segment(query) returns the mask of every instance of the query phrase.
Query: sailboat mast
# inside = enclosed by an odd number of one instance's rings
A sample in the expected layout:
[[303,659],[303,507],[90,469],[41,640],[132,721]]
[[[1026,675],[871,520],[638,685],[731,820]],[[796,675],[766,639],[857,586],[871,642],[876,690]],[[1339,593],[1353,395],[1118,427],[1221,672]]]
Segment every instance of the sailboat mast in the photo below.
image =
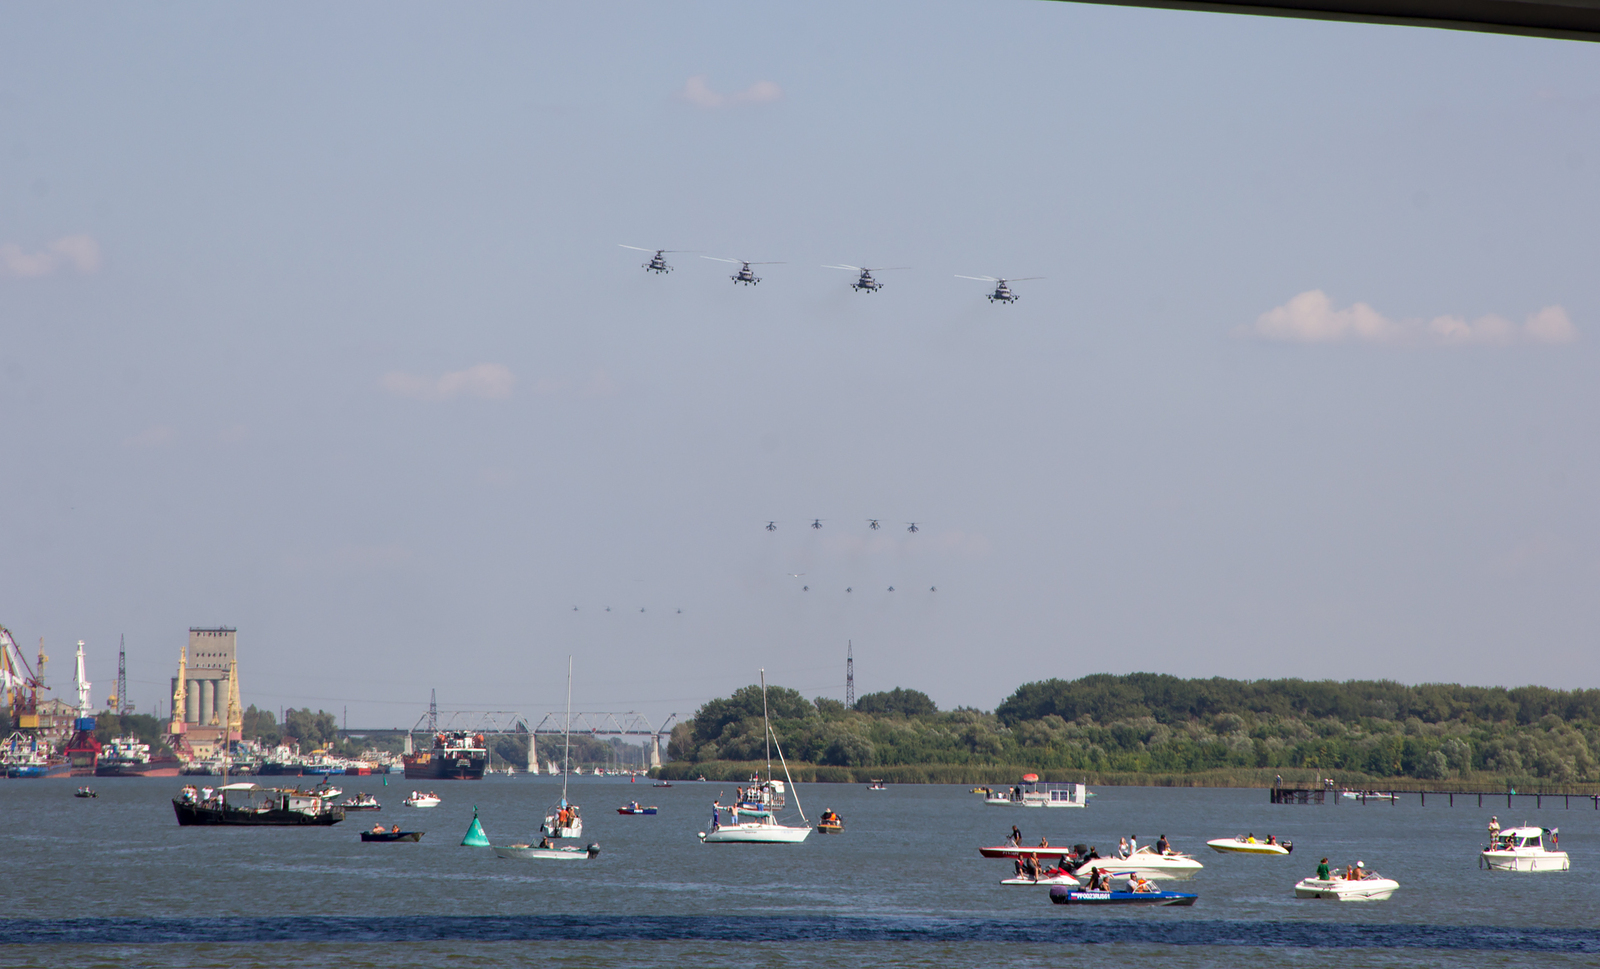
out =
[[764,675],[764,668],[761,668],[760,674],[763,702],[763,715],[766,750],[766,771],[768,784],[772,781],[771,760],[771,732],[767,701],[767,693]]
[[566,716],[564,742],[564,757],[562,806],[566,808],[568,776],[570,772],[570,733],[571,709],[572,658],[569,653],[569,668],[566,703]]

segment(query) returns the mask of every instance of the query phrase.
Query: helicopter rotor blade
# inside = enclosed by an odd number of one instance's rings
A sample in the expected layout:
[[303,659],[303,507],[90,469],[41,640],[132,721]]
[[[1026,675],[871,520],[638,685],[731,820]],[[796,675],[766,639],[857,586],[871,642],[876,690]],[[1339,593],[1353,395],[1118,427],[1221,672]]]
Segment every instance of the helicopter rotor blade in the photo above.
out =
[[1014,278],[1009,278],[1003,281],[1010,282],[1044,279],[1048,277],[1016,277]]
[[861,267],[843,264],[839,265],[825,265],[820,268],[826,268],[861,272],[862,271],[868,271]]
[[709,260],[720,261],[727,263],[742,264],[742,260],[706,255],[701,256]]
[[[659,251],[657,250],[642,247],[638,247],[625,244],[619,244],[620,247],[626,248],[638,251],[650,252],[653,253]],[[667,250],[659,250],[664,252]]]
[[956,278],[960,278],[988,282],[997,282],[1001,281],[997,277],[985,276],[971,276],[959,274],[955,274]]

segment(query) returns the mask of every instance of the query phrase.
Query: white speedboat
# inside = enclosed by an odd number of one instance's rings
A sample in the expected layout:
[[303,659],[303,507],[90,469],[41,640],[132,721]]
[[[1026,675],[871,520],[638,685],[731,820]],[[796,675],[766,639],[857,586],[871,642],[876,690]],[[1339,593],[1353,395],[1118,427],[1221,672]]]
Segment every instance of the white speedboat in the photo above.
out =
[[1294,846],[1290,841],[1279,842],[1269,836],[1269,841],[1259,841],[1251,835],[1221,838],[1208,841],[1207,845],[1219,853],[1238,853],[1281,856],[1289,854]]
[[1397,800],[1397,795],[1393,792],[1361,791],[1344,790],[1340,793],[1343,798],[1366,800],[1393,801]]
[[1359,879],[1334,878],[1327,879],[1307,878],[1295,884],[1295,898],[1314,898],[1344,901],[1372,901],[1388,899],[1400,886],[1396,881],[1382,877],[1376,873],[1368,871]]
[[1152,846],[1146,845],[1139,848],[1128,857],[1093,858],[1078,867],[1077,871],[1085,875],[1097,869],[1119,874],[1132,873],[1172,880],[1187,880],[1205,866],[1190,855],[1170,851],[1160,854]]
[[559,846],[541,847],[537,845],[519,844],[500,846],[492,846],[497,857],[507,859],[526,860],[530,859],[567,861],[592,859],[600,853],[600,846],[596,843],[591,843],[583,848],[572,846]]
[[412,795],[403,801],[404,806],[415,808],[431,808],[436,807],[441,803],[441,799],[432,793],[422,794],[412,791]]
[[[1543,871],[1565,871],[1570,869],[1569,855],[1564,851],[1558,850],[1558,829],[1544,829],[1534,826],[1507,828],[1480,854],[1480,866],[1493,870],[1532,872]],[[1545,834],[1549,834],[1550,848],[1544,845]]]
[[1041,876],[1036,879],[1019,876],[1003,879],[998,883],[1007,886],[1021,886],[1028,887],[1064,885],[1068,886],[1081,887],[1081,879],[1069,873],[1064,873],[1052,876]]

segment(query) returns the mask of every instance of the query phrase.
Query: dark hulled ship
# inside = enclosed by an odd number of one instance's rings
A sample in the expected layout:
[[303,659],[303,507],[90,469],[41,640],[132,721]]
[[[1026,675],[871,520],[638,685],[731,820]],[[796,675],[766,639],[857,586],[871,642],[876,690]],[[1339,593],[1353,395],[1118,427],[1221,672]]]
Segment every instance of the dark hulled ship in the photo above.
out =
[[435,733],[431,750],[403,755],[404,775],[407,779],[434,780],[481,779],[487,765],[487,751],[482,734],[473,734],[463,731],[446,731]]

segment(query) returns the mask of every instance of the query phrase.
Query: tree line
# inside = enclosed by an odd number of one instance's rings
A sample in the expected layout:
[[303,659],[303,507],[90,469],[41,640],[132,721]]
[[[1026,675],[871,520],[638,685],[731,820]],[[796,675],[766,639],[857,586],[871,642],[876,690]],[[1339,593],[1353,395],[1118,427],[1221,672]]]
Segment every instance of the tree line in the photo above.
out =
[[[1380,778],[1542,780],[1570,783],[1600,780],[1600,690],[1563,690],[1360,681],[1186,679],[1160,674],[1139,673],[1046,680],[1022,685],[992,712],[963,708],[941,712],[926,694],[905,688],[862,696],[853,709],[832,698],[807,699],[792,689],[770,686],[766,697],[776,740],[790,761],[841,768],[954,765],[1133,774],[1190,774],[1236,769],[1292,769]],[[693,776],[693,765],[764,760],[767,750],[759,686],[750,686],[701,706],[692,719],[674,728],[667,751],[679,776]]]

